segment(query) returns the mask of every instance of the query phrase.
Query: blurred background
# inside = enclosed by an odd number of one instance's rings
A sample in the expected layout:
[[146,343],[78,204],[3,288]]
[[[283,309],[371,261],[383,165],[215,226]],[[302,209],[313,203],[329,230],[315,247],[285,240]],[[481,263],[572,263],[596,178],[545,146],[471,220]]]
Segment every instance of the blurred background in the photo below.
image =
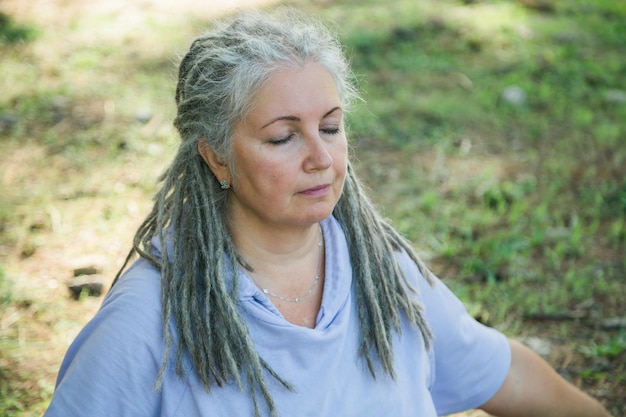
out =
[[[609,0],[298,0],[283,2],[322,18],[340,34],[365,98],[347,118],[355,165],[381,210],[413,242],[435,272],[457,293],[475,318],[523,341],[545,357],[563,376],[601,400],[617,417],[626,411],[626,2]],[[69,343],[95,312],[131,245],[133,232],[150,209],[157,177],[170,161],[178,141],[172,126],[177,63],[193,38],[209,26],[212,18],[246,7],[276,7],[270,0],[139,0],[132,2],[117,0],[0,0],[0,377],[0,416],[34,416],[43,414],[53,392],[56,373]]]

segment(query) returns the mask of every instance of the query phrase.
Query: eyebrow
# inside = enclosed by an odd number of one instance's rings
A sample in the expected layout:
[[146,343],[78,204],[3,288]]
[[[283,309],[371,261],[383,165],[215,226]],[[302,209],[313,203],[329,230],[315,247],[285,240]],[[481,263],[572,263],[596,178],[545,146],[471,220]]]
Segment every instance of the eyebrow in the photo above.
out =
[[[263,129],[272,124],[278,121],[284,120],[289,121],[300,121],[300,118],[299,118],[295,116],[281,116],[272,120],[260,128]],[[338,106],[331,109],[331,110],[324,114],[322,118],[325,118],[341,108],[341,107]]]

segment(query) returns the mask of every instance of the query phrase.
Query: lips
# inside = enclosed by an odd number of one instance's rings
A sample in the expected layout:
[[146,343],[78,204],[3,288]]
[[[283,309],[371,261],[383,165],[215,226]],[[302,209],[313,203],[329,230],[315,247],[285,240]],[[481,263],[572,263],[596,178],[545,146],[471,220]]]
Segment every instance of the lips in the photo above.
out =
[[300,193],[309,196],[321,196],[326,195],[329,191],[332,185],[328,184],[321,184],[303,191]]

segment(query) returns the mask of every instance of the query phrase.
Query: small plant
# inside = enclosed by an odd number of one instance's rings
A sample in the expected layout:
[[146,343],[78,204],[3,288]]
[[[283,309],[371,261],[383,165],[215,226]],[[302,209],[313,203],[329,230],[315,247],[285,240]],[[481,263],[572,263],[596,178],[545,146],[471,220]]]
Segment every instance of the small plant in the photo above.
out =
[[626,330],[623,330],[606,342],[600,345],[596,346],[596,356],[606,357],[611,358],[615,358],[623,354],[626,350]]
[[13,44],[22,41],[26,41],[33,40],[37,35],[37,31],[32,27],[15,23],[12,18],[4,13],[0,12],[0,42],[2,43]]
[[593,342],[588,345],[579,347],[579,351],[585,356],[591,358],[603,358],[614,359],[626,353],[626,330],[623,329],[602,343],[597,343]]

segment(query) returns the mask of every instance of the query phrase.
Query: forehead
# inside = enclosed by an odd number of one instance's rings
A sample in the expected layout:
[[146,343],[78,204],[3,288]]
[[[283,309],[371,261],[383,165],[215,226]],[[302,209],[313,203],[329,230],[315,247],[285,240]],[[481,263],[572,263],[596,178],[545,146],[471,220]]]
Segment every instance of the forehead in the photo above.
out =
[[266,81],[252,97],[251,102],[251,110],[247,118],[258,122],[275,117],[291,115],[298,117],[306,115],[324,114],[334,107],[340,107],[341,102],[338,90],[334,79],[327,69],[319,63],[313,62],[308,62],[301,67],[282,69],[273,72]]

